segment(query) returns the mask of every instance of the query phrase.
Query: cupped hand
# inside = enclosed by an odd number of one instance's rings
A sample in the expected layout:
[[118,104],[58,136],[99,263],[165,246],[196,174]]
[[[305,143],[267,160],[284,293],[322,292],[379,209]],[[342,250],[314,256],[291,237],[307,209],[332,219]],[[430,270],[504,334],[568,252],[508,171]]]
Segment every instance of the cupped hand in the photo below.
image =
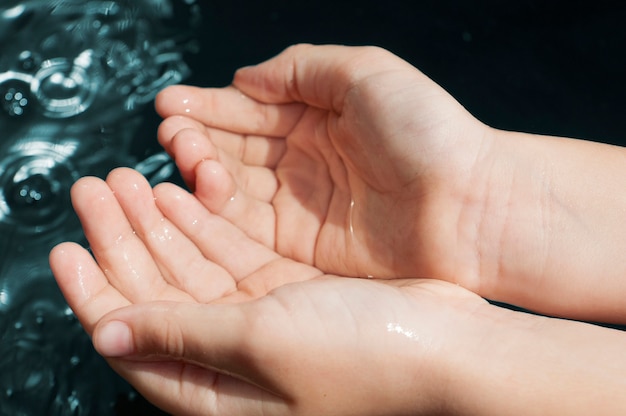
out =
[[481,298],[455,285],[432,280],[377,280],[342,278],[322,273],[319,269],[283,257],[247,236],[232,224],[206,210],[194,196],[171,184],[161,184],[152,191],[145,179],[130,169],[117,169],[104,182],[94,178],[81,179],[72,189],[72,199],[94,254],[72,243],[59,244],[50,255],[51,267],[63,293],[98,349],[115,369],[152,402],[173,414],[311,415],[326,414],[349,415],[388,414],[415,414],[419,411],[435,413],[445,401],[445,377],[450,368],[446,357],[459,357],[462,334],[471,333],[467,321],[486,305]]
[[167,88],[157,98],[157,111],[166,118],[159,129],[159,141],[174,158],[185,180],[206,207],[232,222],[248,234],[280,254],[328,272],[352,276],[386,278],[420,276],[446,279],[476,290],[481,264],[476,241],[482,210],[462,210],[471,201],[482,201],[482,190],[472,186],[474,168],[491,144],[489,129],[466,112],[452,97],[410,64],[379,48],[299,45],[258,66],[239,69],[231,86],[219,90],[180,86]]

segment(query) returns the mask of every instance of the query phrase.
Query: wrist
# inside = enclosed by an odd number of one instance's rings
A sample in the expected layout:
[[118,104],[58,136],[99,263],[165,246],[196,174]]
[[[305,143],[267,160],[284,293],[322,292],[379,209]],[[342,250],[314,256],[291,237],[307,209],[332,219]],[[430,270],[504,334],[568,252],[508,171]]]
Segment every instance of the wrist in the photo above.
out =
[[492,129],[493,145],[488,159],[480,162],[492,168],[488,189],[492,198],[482,198],[483,203],[479,218],[489,218],[481,223],[478,250],[480,254],[480,294],[487,298],[513,304],[548,315],[601,322],[623,323],[626,310],[622,294],[626,289],[626,264],[623,260],[626,235],[623,231],[623,209],[626,204],[626,179],[621,175],[626,157],[626,149],[589,141],[497,130]]
[[623,375],[626,371],[626,362],[623,358],[623,352],[626,347],[626,334],[620,331],[604,328],[589,324],[515,312],[492,305],[486,305],[481,311],[472,316],[473,322],[461,336],[466,342],[446,351],[447,358],[445,366],[447,375],[444,402],[452,404],[445,409],[447,414],[515,415],[540,414],[584,415],[593,413],[606,414],[623,414],[626,410],[626,400],[620,399],[626,384]]

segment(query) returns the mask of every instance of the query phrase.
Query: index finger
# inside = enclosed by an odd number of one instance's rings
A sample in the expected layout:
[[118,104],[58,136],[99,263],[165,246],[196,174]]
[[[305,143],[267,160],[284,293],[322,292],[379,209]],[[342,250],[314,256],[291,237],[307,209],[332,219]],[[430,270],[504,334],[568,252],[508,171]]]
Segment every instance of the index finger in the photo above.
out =
[[254,99],[232,86],[224,88],[203,88],[191,86],[177,85],[166,88],[157,95],[155,105],[160,117],[183,116],[196,120],[206,127],[217,129],[239,134],[266,136],[277,138],[284,138],[293,128],[301,116],[305,108],[301,103],[289,102],[277,104],[268,104]]
[[105,315],[114,310],[130,305],[130,301],[112,285],[88,252],[76,243],[63,243],[54,247],[50,253],[50,265],[57,283],[69,305],[87,332],[91,335],[97,322]]

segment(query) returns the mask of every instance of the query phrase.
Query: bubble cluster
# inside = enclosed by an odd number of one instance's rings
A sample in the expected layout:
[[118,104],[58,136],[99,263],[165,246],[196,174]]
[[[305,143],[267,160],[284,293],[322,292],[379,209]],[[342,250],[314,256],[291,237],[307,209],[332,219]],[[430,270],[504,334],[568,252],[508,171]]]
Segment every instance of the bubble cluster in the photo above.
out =
[[0,5],[0,332],[0,414],[109,415],[120,397],[132,401],[134,391],[112,371],[93,349],[89,340],[58,290],[48,266],[47,256],[52,246],[61,241],[71,240],[86,243],[70,201],[70,188],[79,177],[87,175],[104,176],[115,166],[134,166],[148,177],[153,184],[166,179],[173,171],[172,161],[164,154],[131,154],[131,144],[141,123],[142,109],[151,102],[160,89],[183,80],[190,72],[184,57],[196,49],[193,31],[201,17],[195,0],[5,0]]
[[[115,375],[93,351],[90,341],[80,326],[72,312],[65,304],[50,280],[40,276],[22,287],[23,292],[14,296],[12,307],[0,311],[0,327],[3,341],[0,345],[0,365],[4,370],[0,378],[0,414],[23,415],[39,414],[62,415],[97,414],[112,414],[116,396],[124,393],[127,388],[123,383],[115,380]],[[40,293],[37,297],[28,296],[33,292]],[[100,401],[101,394],[109,398]],[[105,379],[110,384],[100,385]],[[16,368],[20,371],[7,371]]]

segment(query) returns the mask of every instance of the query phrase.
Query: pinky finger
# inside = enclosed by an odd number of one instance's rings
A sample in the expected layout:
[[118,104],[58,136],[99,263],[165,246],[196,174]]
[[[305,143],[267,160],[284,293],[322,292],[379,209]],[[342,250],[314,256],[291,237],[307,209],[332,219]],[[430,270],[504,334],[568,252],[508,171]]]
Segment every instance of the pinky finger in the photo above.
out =
[[66,300],[86,331],[91,335],[96,324],[103,316],[112,311],[129,305],[130,303],[115,287],[111,285],[88,251],[74,243],[62,243],[52,249],[49,258],[51,268],[57,282]]
[[194,129],[183,129],[176,134],[171,142],[171,149],[182,177],[190,190],[194,191],[197,187],[196,167],[200,162],[208,160],[217,160],[230,172],[231,176],[242,190],[252,197],[268,202],[272,199],[276,192],[278,184],[274,171],[265,167],[256,165],[248,165],[217,146],[213,142],[213,136],[219,136],[219,132],[210,129],[206,135]]
[[273,206],[268,202],[264,202],[249,195],[238,187],[234,179],[222,164],[213,160],[207,160],[200,163],[196,168],[196,175],[197,179],[195,195],[206,208],[213,213],[221,216],[245,232],[249,237],[266,246],[273,249],[275,244],[275,214]]
[[170,143],[170,149],[173,155],[182,178],[190,190],[195,190],[196,186],[196,179],[195,168],[201,161],[211,159],[218,160],[218,150],[208,138],[198,131],[190,128],[186,128],[176,133]]

